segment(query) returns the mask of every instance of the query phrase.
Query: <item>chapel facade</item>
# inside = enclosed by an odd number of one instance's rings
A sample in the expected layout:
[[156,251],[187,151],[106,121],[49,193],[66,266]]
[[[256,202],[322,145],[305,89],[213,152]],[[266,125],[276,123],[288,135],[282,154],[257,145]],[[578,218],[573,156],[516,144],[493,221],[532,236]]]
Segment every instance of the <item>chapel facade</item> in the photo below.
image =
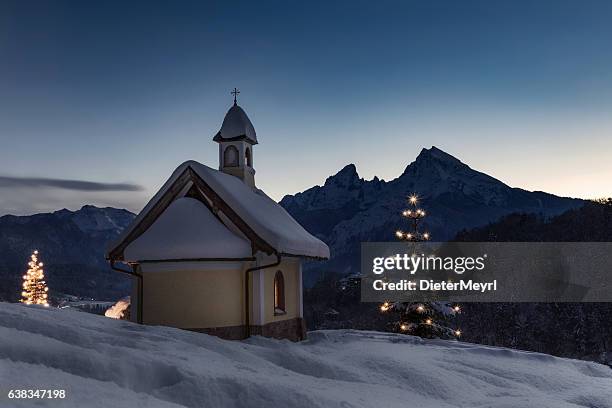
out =
[[241,339],[254,335],[301,340],[306,334],[303,317],[302,264],[304,259],[329,259],[329,247],[310,234],[277,203],[256,187],[253,149],[258,143],[256,132],[248,116],[234,98],[234,103],[227,113],[219,130],[212,139],[218,144],[219,165],[217,170],[192,160],[181,164],[109,250],[106,255],[113,269],[130,274],[133,282],[130,316],[133,321],[144,324],[163,325],[207,333],[230,339]]

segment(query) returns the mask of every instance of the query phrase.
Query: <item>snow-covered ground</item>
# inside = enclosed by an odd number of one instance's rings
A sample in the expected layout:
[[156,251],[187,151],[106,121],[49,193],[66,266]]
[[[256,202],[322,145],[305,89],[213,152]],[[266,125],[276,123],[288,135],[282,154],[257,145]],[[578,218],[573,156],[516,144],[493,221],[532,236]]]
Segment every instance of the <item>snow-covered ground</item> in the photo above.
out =
[[[297,343],[255,337],[245,342],[226,341],[206,335],[164,327],[148,327],[71,310],[44,309],[0,302],[0,407],[48,406],[53,407],[317,407],[433,407],[437,408],[452,407],[612,407],[612,370],[605,366],[588,362],[557,358],[547,355],[447,341],[427,341],[403,335],[345,330],[311,332],[308,341]],[[9,389],[65,389],[66,399],[8,400]]]

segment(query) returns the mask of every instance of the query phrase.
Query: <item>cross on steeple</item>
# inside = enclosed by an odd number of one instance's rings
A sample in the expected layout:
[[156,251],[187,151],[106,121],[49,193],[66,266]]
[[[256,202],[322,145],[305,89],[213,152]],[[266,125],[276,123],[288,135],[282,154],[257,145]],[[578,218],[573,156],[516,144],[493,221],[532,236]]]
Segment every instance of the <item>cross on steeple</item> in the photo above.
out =
[[233,88],[235,89],[230,93],[234,96],[234,105],[238,104],[237,103],[237,96],[240,92],[237,88]]

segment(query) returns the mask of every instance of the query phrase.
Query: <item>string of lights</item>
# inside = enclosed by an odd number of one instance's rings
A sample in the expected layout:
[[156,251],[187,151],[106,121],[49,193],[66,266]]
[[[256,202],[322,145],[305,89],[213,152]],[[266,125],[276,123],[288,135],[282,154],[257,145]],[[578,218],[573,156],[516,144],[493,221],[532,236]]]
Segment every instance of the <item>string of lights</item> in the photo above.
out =
[[408,197],[408,202],[411,207],[402,211],[402,216],[411,220],[412,226],[411,231],[405,232],[401,230],[396,230],[396,237],[401,240],[416,242],[426,241],[430,239],[430,234],[426,232],[421,233],[418,228],[419,226],[419,221],[426,216],[426,212],[422,209],[418,208],[418,196],[414,195]]
[[21,293],[22,297],[21,302],[27,304],[36,304],[48,307],[48,288],[44,279],[43,262],[39,262],[38,257],[38,252],[36,249],[32,254],[28,263],[29,270],[23,276],[24,281],[22,287],[22,291]]
[[[455,319],[461,312],[461,308],[459,305],[445,306],[424,303],[384,302],[380,307],[380,311],[384,313],[395,311],[399,312],[400,316],[400,321],[394,326],[401,332],[409,334],[421,335],[426,337],[435,336],[447,336],[459,338],[462,334],[462,332],[455,323],[455,329],[451,329],[435,322],[433,317],[437,315],[444,316],[448,314],[455,316]],[[407,200],[410,207],[402,211],[401,215],[410,221],[410,230],[406,231],[400,230],[395,231],[396,238],[402,241],[417,242],[429,241],[432,235],[428,232],[421,232],[419,228],[421,220],[426,216],[426,212],[422,209],[418,207],[419,199],[417,195],[413,193]],[[445,307],[448,313],[440,313],[440,307]]]

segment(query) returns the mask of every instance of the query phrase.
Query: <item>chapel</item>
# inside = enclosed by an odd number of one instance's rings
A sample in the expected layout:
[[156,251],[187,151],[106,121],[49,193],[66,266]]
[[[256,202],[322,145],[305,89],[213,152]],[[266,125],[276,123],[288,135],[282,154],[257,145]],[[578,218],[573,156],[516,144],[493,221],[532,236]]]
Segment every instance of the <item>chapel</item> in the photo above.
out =
[[305,259],[325,260],[329,258],[329,249],[326,244],[309,233],[276,202],[255,186],[254,148],[258,143],[256,132],[248,116],[238,104],[234,91],[234,103],[225,116],[220,129],[212,138],[218,145],[218,170],[195,161],[188,161],[181,164],[106,253],[112,268],[131,275],[133,284],[131,299],[130,318],[137,323],[169,326],[202,332],[230,339],[241,339],[254,335],[301,340],[306,334],[303,316],[302,263]]

